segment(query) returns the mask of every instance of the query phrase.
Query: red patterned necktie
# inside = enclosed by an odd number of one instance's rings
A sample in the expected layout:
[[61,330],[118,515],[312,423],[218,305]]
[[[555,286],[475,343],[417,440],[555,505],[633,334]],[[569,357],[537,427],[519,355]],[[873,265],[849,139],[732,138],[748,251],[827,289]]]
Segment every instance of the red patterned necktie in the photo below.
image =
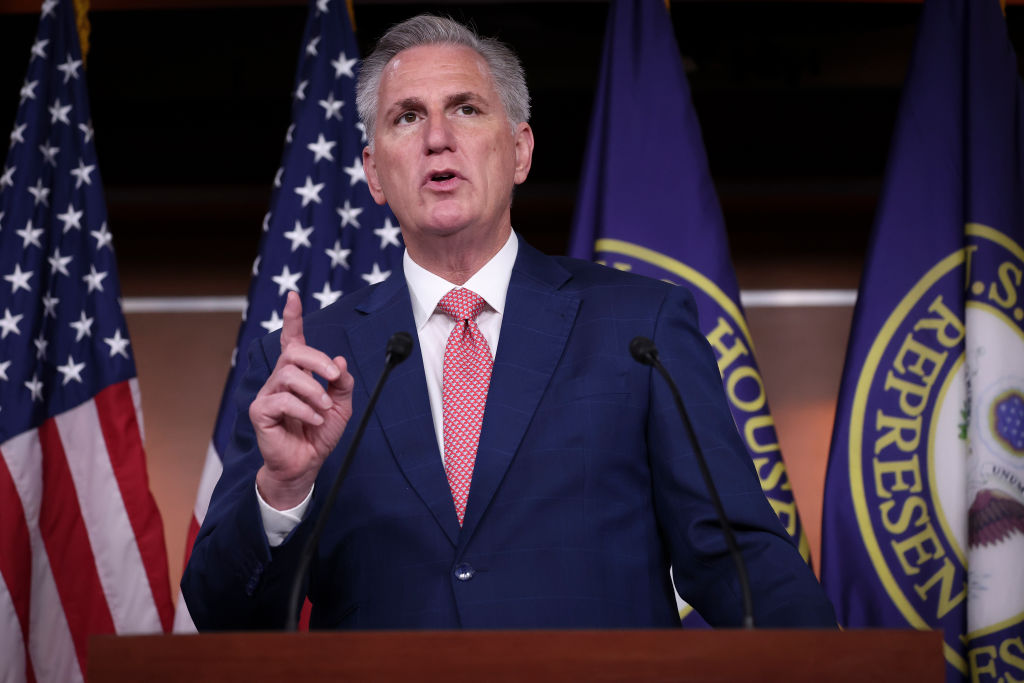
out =
[[438,307],[457,322],[446,343],[443,365],[443,421],[444,463],[460,526],[464,521],[466,505],[476,456],[492,367],[491,349],[476,323],[476,317],[487,304],[478,294],[464,288],[456,288],[449,291],[440,301]]

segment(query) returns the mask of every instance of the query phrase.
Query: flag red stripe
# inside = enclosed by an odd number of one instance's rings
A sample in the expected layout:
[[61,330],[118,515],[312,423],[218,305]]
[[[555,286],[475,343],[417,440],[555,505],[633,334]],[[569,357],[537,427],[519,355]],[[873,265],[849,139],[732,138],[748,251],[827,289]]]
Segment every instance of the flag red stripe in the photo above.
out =
[[4,458],[0,455],[0,519],[5,520],[0,526],[0,571],[11,597],[20,626],[25,650],[26,674],[28,683],[35,682],[28,646],[29,640],[29,613],[31,598],[31,572],[32,554],[27,524],[19,495]]
[[184,556],[183,569],[187,566],[192,550],[200,528],[200,523],[193,514],[188,529]]
[[108,386],[94,397],[101,429],[113,469],[144,566],[164,632],[169,632],[173,621],[173,613],[162,521],[149,487],[145,456],[129,381]]
[[81,671],[85,673],[88,638],[90,634],[108,634],[114,632],[114,624],[96,568],[95,560],[79,505],[76,491],[55,420],[49,419],[40,426],[38,431],[42,453],[43,493],[40,515],[40,530],[48,555],[55,583],[70,629]]

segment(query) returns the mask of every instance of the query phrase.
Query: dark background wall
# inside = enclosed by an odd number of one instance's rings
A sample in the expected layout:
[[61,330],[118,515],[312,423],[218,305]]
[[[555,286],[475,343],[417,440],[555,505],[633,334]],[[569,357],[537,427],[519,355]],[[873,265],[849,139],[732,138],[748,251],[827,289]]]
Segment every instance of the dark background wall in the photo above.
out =
[[[690,67],[691,88],[744,286],[855,286],[920,8],[915,2],[673,2],[672,17],[681,51]],[[230,3],[237,6],[201,8],[194,2],[164,2],[159,9],[132,9],[148,3],[94,2],[88,72],[94,122],[111,220],[128,288],[138,267],[145,274],[173,259],[177,268],[248,263],[252,257],[289,117],[289,99],[306,10],[304,2]],[[607,2],[475,2],[469,3],[355,2],[358,36],[365,50],[389,24],[420,11],[436,11],[474,22],[481,32],[509,41],[522,55],[534,100],[533,122],[539,146],[530,180],[517,195],[515,227],[545,251],[562,252],[566,244],[601,51]],[[10,130],[35,26],[35,14],[0,14],[0,130]],[[790,264],[809,262],[813,269],[797,277]],[[1019,8],[1010,6],[1009,26],[1017,32]]]
[[[889,140],[921,8],[917,2],[865,2],[692,0],[672,2],[671,15],[690,81],[742,288],[856,288],[886,160]],[[125,296],[244,295],[290,112],[290,97],[306,12],[302,0],[92,0],[92,32],[87,74],[98,153]],[[512,222],[532,243],[551,254],[565,251],[605,30],[606,2],[494,2],[434,3],[355,0],[355,17],[364,53],[388,25],[424,10],[473,21],[481,32],[507,41],[520,53],[528,73],[537,146],[530,179],[517,193]],[[127,316],[142,390],[150,475],[164,519],[173,581],[179,577],[186,529],[238,325],[238,313],[132,314]],[[817,559],[823,484],[832,421],[852,307],[748,308],[748,317],[780,440],[813,555]],[[36,28],[37,0],[0,0],[0,131],[10,131]],[[1024,8],[1013,3],[1007,10],[1011,38],[1024,46]]]

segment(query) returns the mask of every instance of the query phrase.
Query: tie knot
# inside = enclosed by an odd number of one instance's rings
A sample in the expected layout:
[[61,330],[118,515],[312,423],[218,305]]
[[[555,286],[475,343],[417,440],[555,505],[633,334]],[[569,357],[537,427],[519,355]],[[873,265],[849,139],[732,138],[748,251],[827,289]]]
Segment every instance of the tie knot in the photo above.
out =
[[438,307],[449,316],[457,321],[463,321],[475,318],[483,309],[486,303],[481,296],[466,288],[453,288],[439,302]]

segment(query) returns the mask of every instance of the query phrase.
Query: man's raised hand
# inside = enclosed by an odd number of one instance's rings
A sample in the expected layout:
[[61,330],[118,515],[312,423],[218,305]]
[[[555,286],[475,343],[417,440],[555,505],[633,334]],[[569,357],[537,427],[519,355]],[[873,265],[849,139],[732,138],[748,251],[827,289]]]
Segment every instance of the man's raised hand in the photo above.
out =
[[[289,292],[283,314],[281,341],[282,352],[273,371],[249,407],[249,414],[264,462],[257,475],[258,489],[264,500],[277,509],[288,509],[300,503],[311,489],[322,463],[338,442],[352,414],[352,394],[354,382],[343,357],[332,358],[306,344],[303,332],[301,300],[296,292]],[[326,390],[315,378],[314,374],[327,380]]]

